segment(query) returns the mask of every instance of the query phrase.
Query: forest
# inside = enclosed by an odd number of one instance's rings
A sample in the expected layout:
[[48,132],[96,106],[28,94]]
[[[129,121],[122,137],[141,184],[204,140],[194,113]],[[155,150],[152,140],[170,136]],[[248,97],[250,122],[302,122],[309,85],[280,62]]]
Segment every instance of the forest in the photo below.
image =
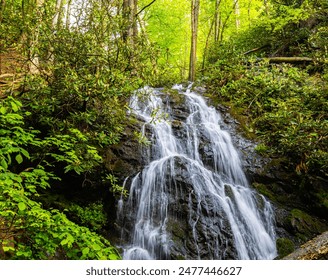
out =
[[[138,118],[131,113],[131,99],[141,88],[160,88],[182,112],[186,106],[180,99],[178,84],[185,88],[198,90],[207,101],[235,123],[237,133],[255,145],[254,155],[265,159],[266,165],[259,171],[246,172],[251,188],[272,203],[276,215],[275,258],[283,258],[309,240],[328,230],[328,0],[91,0],[0,0],[0,259],[28,259],[113,260],[122,259],[124,253],[120,233],[123,229],[118,224],[119,202],[128,201],[134,191],[124,187],[128,177],[140,172],[139,156],[131,152],[150,147],[151,136],[141,132]],[[165,225],[177,239],[182,240],[187,232],[179,232],[179,214],[175,221]],[[173,248],[164,258],[173,259],[197,258],[192,254],[175,253]],[[197,255],[206,258],[225,258],[221,255],[207,256],[204,248]],[[151,118],[165,118],[154,106]],[[172,127],[181,127],[180,121],[172,120]],[[226,259],[241,254],[228,251]],[[187,246],[191,252],[197,250],[191,245]]]

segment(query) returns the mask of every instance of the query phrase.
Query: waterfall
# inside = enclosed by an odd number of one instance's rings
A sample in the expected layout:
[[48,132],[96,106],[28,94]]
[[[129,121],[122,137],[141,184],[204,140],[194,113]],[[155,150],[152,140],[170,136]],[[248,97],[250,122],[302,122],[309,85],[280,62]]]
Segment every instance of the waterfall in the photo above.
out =
[[232,143],[229,133],[220,128],[221,116],[214,108],[207,105],[203,97],[187,88],[175,85],[174,89],[184,101],[184,112],[178,117],[174,117],[175,112],[173,101],[159,90],[146,88],[136,93],[130,103],[131,112],[143,121],[142,134],[150,139],[150,145],[144,149],[148,162],[143,170],[130,180],[129,198],[125,201],[120,200],[120,216],[129,216],[131,226],[128,244],[124,248],[124,259],[171,259],[173,253],[183,258],[208,259],[272,259],[276,256],[274,218],[273,209],[268,201],[249,187],[238,153]]

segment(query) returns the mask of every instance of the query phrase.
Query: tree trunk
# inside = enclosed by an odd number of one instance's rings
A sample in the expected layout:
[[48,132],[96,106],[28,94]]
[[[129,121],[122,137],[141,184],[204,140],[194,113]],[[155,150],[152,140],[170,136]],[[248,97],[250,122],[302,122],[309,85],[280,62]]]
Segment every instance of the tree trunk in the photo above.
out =
[[63,1],[62,0],[58,0],[56,1],[55,14],[52,21],[52,28],[55,30],[60,25],[61,19],[61,13],[63,5]]
[[138,8],[138,0],[133,0],[133,4],[132,15],[131,20],[132,18],[133,35],[133,42],[135,45],[138,35],[138,24],[137,20]]
[[189,75],[189,80],[191,81],[195,81],[196,73],[197,53],[197,44],[198,24],[199,8],[200,4],[200,0],[192,0],[191,5],[191,45],[190,54]]
[[[41,16],[40,14],[36,14],[37,18],[37,23],[35,27],[35,29],[32,34],[29,35],[30,38],[29,43],[29,48],[33,51],[31,52],[29,57],[30,61],[29,66],[29,70],[31,74],[39,74],[40,72],[39,65],[40,67],[39,55],[34,51],[33,50],[37,49],[36,46],[38,45],[39,41],[39,28],[38,24],[41,20]],[[33,6],[28,6],[28,11],[30,9],[35,12],[38,13],[39,7],[40,7],[44,4],[44,0],[37,0],[34,4]]]
[[240,13],[239,2],[238,0],[234,0],[235,14],[236,18],[235,23],[236,21],[236,29],[238,30],[240,27],[240,18],[239,20]]
[[225,19],[221,24],[221,28],[220,28],[221,30],[219,31],[221,31],[219,35],[219,40],[220,42],[224,39],[223,38],[224,31],[227,25],[231,15],[232,15],[233,11],[235,11],[235,6],[236,8],[237,3],[235,0],[233,3],[233,6],[229,13]]
[[220,3],[221,5],[221,0],[216,0],[215,6],[214,23],[214,41],[217,42],[219,41],[220,28],[221,24],[220,23],[221,21],[219,13]]
[[268,15],[269,15],[269,11],[268,0],[264,0],[265,14]]
[[[211,24],[210,29],[207,36],[204,49],[203,54],[202,71],[203,71],[205,67],[205,63],[207,56],[208,49],[209,45],[209,40],[213,30],[213,26],[214,26],[217,19],[215,14],[214,17],[214,18]],[[216,32],[215,30],[214,33]]]
[[69,29],[70,25],[71,21],[70,23],[71,8],[72,0],[68,0],[67,4],[66,15],[65,23],[66,25],[66,29]]
[[125,32],[124,30],[123,36],[124,42],[130,44],[132,47],[134,43],[138,33],[137,22],[137,18],[136,16],[138,12],[137,11],[137,0],[124,0],[123,3],[123,15],[125,27]]

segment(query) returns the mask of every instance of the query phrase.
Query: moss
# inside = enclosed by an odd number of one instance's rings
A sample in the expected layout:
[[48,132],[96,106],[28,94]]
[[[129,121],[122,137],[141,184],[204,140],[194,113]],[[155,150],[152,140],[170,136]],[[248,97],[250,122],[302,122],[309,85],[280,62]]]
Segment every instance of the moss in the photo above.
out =
[[185,97],[182,93],[181,95],[178,90],[172,89],[164,89],[163,92],[169,96],[170,96],[171,102],[177,105],[183,105],[185,101]]
[[319,234],[327,230],[327,225],[325,224],[320,220],[298,209],[292,209],[288,218],[291,227],[295,231],[296,235],[300,241],[306,241],[311,238],[318,234]]
[[268,189],[266,185],[260,183],[254,182],[252,185],[258,192],[266,197],[272,201],[277,201],[277,200],[274,194]]
[[255,147],[255,151],[261,155],[266,155],[268,151],[268,148],[265,144],[261,143],[259,144]]
[[278,255],[277,259],[280,259],[288,255],[294,251],[295,250],[295,246],[293,242],[290,239],[286,238],[278,238],[276,242],[277,249],[278,253]]
[[178,243],[185,239],[186,234],[184,228],[184,227],[181,223],[181,222],[176,220],[170,219],[167,224],[168,233],[169,232],[170,232],[172,238],[175,243]]
[[173,259],[178,260],[186,260],[185,256],[181,255],[175,255],[175,258]]
[[127,163],[120,159],[118,160],[114,163],[113,170],[114,173],[122,173],[127,169],[131,168]]

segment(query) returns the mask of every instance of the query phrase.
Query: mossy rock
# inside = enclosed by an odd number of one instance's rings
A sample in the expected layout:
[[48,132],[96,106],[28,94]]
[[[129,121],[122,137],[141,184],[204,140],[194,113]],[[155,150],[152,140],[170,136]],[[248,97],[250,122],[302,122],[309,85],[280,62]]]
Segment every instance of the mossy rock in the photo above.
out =
[[278,255],[277,259],[280,259],[288,255],[294,251],[295,250],[295,246],[292,240],[291,240],[287,238],[279,238],[276,240],[277,252],[278,250]]
[[175,129],[181,129],[183,127],[183,123],[181,121],[177,120],[173,120],[171,124],[171,126]]
[[277,200],[274,194],[268,189],[266,185],[259,183],[255,182],[252,184],[253,188],[254,188],[261,194],[268,198],[269,200],[273,201],[277,201]]
[[181,255],[175,255],[174,258],[174,260],[186,260],[185,256]]
[[172,239],[176,242],[180,240],[180,241],[184,239],[186,235],[184,228],[179,221],[171,219],[170,219],[167,224],[167,228],[168,230],[171,234]]
[[291,226],[299,240],[304,241],[304,242],[323,232],[327,230],[328,226],[325,224],[320,220],[298,209],[293,209],[290,213],[288,220]]
[[131,165],[130,165],[124,161],[120,159],[118,159],[114,164],[112,167],[113,172],[116,173],[123,173],[132,168]]
[[178,105],[183,105],[185,102],[185,97],[182,93],[181,95],[178,90],[172,89],[165,89],[163,92],[170,96],[170,102],[174,104],[180,106]]

